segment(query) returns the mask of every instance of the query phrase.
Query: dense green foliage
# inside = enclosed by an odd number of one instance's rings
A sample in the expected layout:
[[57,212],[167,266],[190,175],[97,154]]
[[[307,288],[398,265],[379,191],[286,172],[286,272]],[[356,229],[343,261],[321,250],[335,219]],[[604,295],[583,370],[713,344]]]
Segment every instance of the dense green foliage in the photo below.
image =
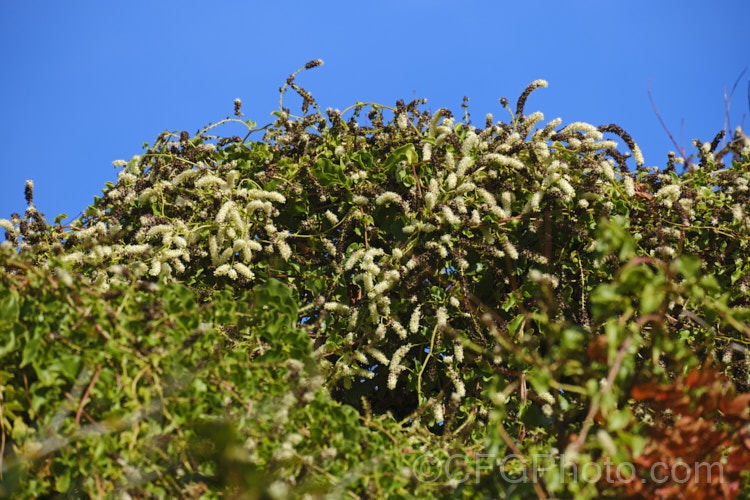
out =
[[[248,126],[248,137],[213,137],[214,125],[194,135],[163,133],[145,153],[134,157],[80,218],[67,225],[49,224],[33,206],[33,185],[27,185],[27,213],[0,221],[8,236],[0,248],[0,425],[2,436],[2,494],[31,498],[58,493],[66,496],[287,498],[473,497],[668,497],[678,491],[694,498],[747,496],[749,451],[750,318],[750,157],[740,130],[720,153],[721,136],[698,147],[698,156],[679,176],[672,156],[666,169],[646,168],[637,146],[620,127],[553,121],[538,127],[542,113],[523,114],[526,100],[544,81],[533,82],[519,99],[506,124],[488,115],[482,128],[456,121],[448,110],[420,112],[420,100],[391,107],[358,103],[347,120],[340,111],[321,111],[292,75],[286,83],[304,98],[301,118],[282,108],[266,128],[242,119],[238,101],[234,120]],[[721,465],[722,478],[696,474],[660,481],[666,468],[705,461]],[[606,133],[621,137],[633,155],[620,151]],[[593,478],[585,465],[620,473]],[[649,468],[665,463],[657,478]]]

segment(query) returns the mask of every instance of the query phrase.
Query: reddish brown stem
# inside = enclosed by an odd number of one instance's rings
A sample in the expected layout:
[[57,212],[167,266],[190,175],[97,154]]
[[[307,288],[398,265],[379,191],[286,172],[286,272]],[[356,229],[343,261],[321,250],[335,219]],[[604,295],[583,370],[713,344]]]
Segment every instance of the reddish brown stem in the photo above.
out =
[[79,424],[85,405],[92,389],[97,380],[101,370],[102,365],[98,365],[92,379],[83,396],[80,404],[76,414],[75,423],[77,425]]
[[[578,438],[575,442],[572,449],[574,455],[578,453],[585,442],[587,435],[593,424],[595,417],[599,410],[601,398],[593,402],[585,419],[583,428]],[[631,338],[627,338],[620,347],[615,362],[611,368],[605,384],[602,388],[602,397],[609,391],[613,384],[618,371],[624,358],[627,349],[631,342]]]
[[421,183],[418,177],[416,170],[415,165],[412,165],[414,177],[417,184],[418,191],[420,199],[421,197],[422,199]]
[[689,165],[689,161],[686,156],[684,148],[679,146],[671,133],[662,119],[655,105],[650,88],[650,77],[649,77],[647,85],[648,94],[650,102],[655,113],[659,121],[666,132],[682,158],[685,162],[686,165]]

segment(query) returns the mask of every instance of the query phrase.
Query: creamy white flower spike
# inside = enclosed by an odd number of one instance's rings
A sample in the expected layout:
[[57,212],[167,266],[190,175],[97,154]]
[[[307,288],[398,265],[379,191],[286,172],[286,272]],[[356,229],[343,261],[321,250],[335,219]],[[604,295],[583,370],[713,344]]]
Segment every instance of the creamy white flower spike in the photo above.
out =
[[0,219],[0,227],[1,227],[7,231],[9,236],[11,236],[11,238],[14,238],[18,236],[16,229],[12,223],[12,222],[6,219]]
[[456,191],[457,195],[462,196],[471,191],[475,190],[478,187],[472,182],[466,182],[462,184],[456,189]]
[[404,112],[397,114],[397,123],[398,127],[402,130],[406,129],[408,125],[408,121],[407,114]]
[[591,144],[590,149],[594,150],[613,149],[617,148],[619,144],[615,141],[609,140],[605,140],[597,142]]
[[353,198],[352,202],[357,205],[366,205],[369,201],[367,197],[360,195],[354,195]]
[[566,201],[570,201],[574,198],[576,193],[575,190],[565,177],[563,177],[558,180],[557,184],[562,191],[565,195]]
[[339,220],[337,216],[332,212],[329,210],[327,210],[324,215],[332,225],[334,225],[338,224]]
[[449,206],[443,205],[442,210],[442,216],[444,221],[449,224],[454,226],[462,224],[460,218],[456,216],[450,208]]
[[457,339],[454,343],[454,357],[456,361],[460,363],[463,362],[464,358],[464,348],[460,341]]
[[635,146],[632,150],[633,155],[636,162],[637,166],[642,166],[644,162],[644,158],[642,153],[640,149],[636,143]]
[[278,250],[282,258],[286,261],[290,258],[292,253],[291,249],[285,240],[290,236],[290,232],[285,230],[274,234],[273,240],[274,244]]
[[655,198],[660,200],[663,204],[669,208],[671,208],[672,204],[680,197],[681,193],[680,186],[676,184],[672,184],[663,187],[656,192]]
[[523,169],[524,165],[521,161],[515,158],[500,154],[496,153],[488,153],[483,156],[483,160],[491,164],[497,164],[503,166],[508,166],[512,167],[516,169]]
[[435,420],[435,421],[439,422],[443,422],[444,420],[443,404],[438,401],[434,401],[432,404],[433,412]]
[[389,324],[394,331],[400,339],[404,340],[407,338],[408,334],[407,330],[395,319],[391,319]]
[[562,129],[561,133],[568,133],[572,131],[579,131],[586,132],[588,136],[589,136],[596,140],[602,140],[603,136],[601,132],[594,126],[590,124],[583,122],[575,122],[568,125]]
[[433,147],[431,143],[425,143],[423,146],[422,156],[422,160],[424,161],[428,161],[431,159],[432,155],[432,147]]
[[413,333],[417,333],[419,329],[420,318],[421,310],[421,306],[417,306],[412,313],[409,324],[409,330]]
[[741,222],[744,220],[745,216],[744,211],[742,205],[738,204],[734,204],[732,208],[733,220],[736,222]]
[[628,175],[624,175],[623,177],[623,181],[625,190],[625,193],[630,197],[636,196],[635,195],[635,187],[634,182],[632,177]]
[[373,347],[369,347],[366,352],[382,365],[387,366],[390,364],[390,360],[378,349]]
[[451,172],[455,170],[455,164],[454,155],[449,150],[445,155],[445,170],[449,172]]
[[459,163],[456,172],[458,179],[463,179],[466,175],[466,173],[470,167],[474,164],[474,159],[469,155],[462,157]]
[[654,253],[663,257],[667,258],[671,258],[675,256],[676,252],[675,248],[667,246],[660,246],[653,250]]
[[529,200],[524,207],[522,212],[524,213],[534,212],[538,212],[540,208],[540,204],[542,199],[544,195],[544,192],[540,190],[535,192]]
[[238,274],[250,280],[253,280],[255,276],[253,272],[244,264],[240,262],[234,262],[233,268]]
[[470,130],[467,134],[463,143],[461,151],[462,156],[466,157],[470,155],[473,149],[477,148],[479,144],[479,138],[474,132]]
[[447,312],[445,307],[439,307],[436,313],[436,324],[437,328],[441,330],[448,326]]
[[538,122],[544,119],[544,116],[542,112],[537,111],[526,117],[524,124],[527,130],[531,130]]
[[451,172],[447,177],[445,182],[447,190],[449,191],[454,190],[457,184],[457,176],[455,172]]
[[403,203],[401,196],[394,192],[387,191],[381,194],[377,197],[375,201],[376,205],[382,205],[388,203],[396,203],[400,204]]
[[428,137],[436,137],[438,132],[437,128],[441,118],[447,114],[449,110],[442,108],[435,112],[430,121],[428,132]]
[[558,117],[548,122],[544,129],[538,131],[539,137],[543,139],[547,139],[556,132],[553,131],[557,127],[562,123],[562,119]]
[[517,260],[519,256],[518,251],[506,237],[501,242],[504,252],[513,260]]
[[450,378],[454,385],[455,389],[455,393],[458,398],[461,399],[465,397],[466,393],[464,384],[459,375],[453,367],[453,366],[447,363],[446,368]]
[[541,272],[537,269],[531,269],[528,274],[529,279],[537,283],[550,285],[553,288],[557,288],[559,284],[559,280],[556,276]]
[[611,181],[615,180],[615,173],[613,168],[613,164],[611,160],[602,160],[599,165],[605,178]]
[[413,346],[411,344],[407,344],[397,349],[392,358],[390,364],[390,369],[387,384],[388,388],[392,390],[396,387],[399,374],[406,368],[400,364],[403,358]]
[[432,191],[425,193],[424,199],[425,201],[425,209],[428,211],[432,211],[435,206],[437,199],[435,195]]
[[209,174],[202,177],[195,182],[195,187],[200,189],[214,186],[219,187],[226,187],[226,182],[222,179],[218,177],[211,174]]

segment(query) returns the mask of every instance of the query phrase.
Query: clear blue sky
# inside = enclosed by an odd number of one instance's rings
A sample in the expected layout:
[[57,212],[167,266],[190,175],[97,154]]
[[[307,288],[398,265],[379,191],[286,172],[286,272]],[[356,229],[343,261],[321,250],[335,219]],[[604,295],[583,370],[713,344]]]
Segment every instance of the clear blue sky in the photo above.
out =
[[[683,1],[661,0],[476,1],[399,0],[315,2],[159,1],[2,2],[0,9],[0,118],[0,219],[24,210],[24,180],[34,179],[36,207],[50,220],[63,211],[75,217],[116,173],[110,162],[132,157],[164,130],[188,130],[191,134],[204,125],[230,115],[234,98],[242,98],[245,117],[265,125],[278,107],[278,89],[288,75],[309,60],[322,58],[326,65],[300,75],[298,82],[312,92],[321,106],[343,109],[359,100],[392,105],[397,99],[428,98],[427,108],[447,107],[459,112],[462,96],[469,96],[471,117],[480,125],[487,111],[504,120],[509,118],[497,101],[504,96],[513,102],[531,80],[546,78],[550,87],[535,91],[527,103],[526,112],[543,111],[546,120],[585,121],[595,125],[616,123],[629,132],[640,145],[648,165],[664,165],[667,151],[675,149],[652,111],[647,94],[647,79],[662,117],[678,138],[683,117],[686,145],[693,137],[709,141],[724,124],[723,85],[730,87],[750,61],[750,0]],[[731,124],[736,127],[748,113],[748,70],[741,80],[732,103]],[[750,129],[750,115],[743,124]]]

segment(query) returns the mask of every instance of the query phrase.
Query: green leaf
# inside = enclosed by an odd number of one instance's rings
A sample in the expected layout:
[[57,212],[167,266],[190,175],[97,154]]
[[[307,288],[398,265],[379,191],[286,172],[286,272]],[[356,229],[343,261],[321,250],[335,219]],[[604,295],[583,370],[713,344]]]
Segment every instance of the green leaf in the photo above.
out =
[[346,176],[344,167],[339,163],[334,162],[325,157],[320,157],[313,166],[312,171],[322,186],[334,186],[332,185],[347,187],[351,184],[351,180]]
[[746,270],[744,266],[737,266],[734,270],[731,275],[731,283],[734,285],[737,281],[738,280],[746,274]]
[[8,294],[0,298],[0,324],[5,323],[14,323],[18,321],[20,308],[18,298],[18,293],[14,290],[9,290]]
[[37,352],[41,345],[41,338],[38,336],[34,336],[25,344],[22,353],[22,361],[20,366],[23,367],[31,363],[36,358]]
[[572,327],[564,330],[562,334],[562,347],[568,350],[574,351],[578,350],[583,346],[584,332],[578,328]]
[[195,299],[193,293],[186,287],[180,284],[171,284],[165,291],[165,308],[168,313],[175,314],[193,309],[195,306]]
[[[0,347],[0,359],[9,353],[14,351],[16,347],[16,337],[15,333],[11,330],[6,330],[10,337],[7,341],[4,346]],[[0,332],[3,332],[3,336],[6,336],[2,329],[0,329]]]
[[517,314],[508,324],[508,333],[515,336],[518,332],[521,324],[525,316],[522,314]]
[[719,293],[722,291],[722,288],[715,276],[707,275],[703,276],[699,279],[699,284],[708,294]]
[[209,389],[208,388],[207,384],[202,380],[199,378],[193,379],[192,386],[195,388],[196,392],[201,393],[205,392]]
[[416,163],[419,157],[415,149],[413,144],[407,144],[393,151],[382,165],[383,170],[390,174],[392,174],[396,165],[402,161],[405,161],[410,164]]
[[632,420],[632,415],[629,409],[623,409],[619,410],[616,410],[610,413],[607,417],[607,430],[612,432],[621,430],[626,428],[626,427]]
[[419,161],[419,157],[413,145],[409,144],[410,147],[406,147],[404,153],[406,157],[407,163],[412,164],[416,163]]
[[698,277],[702,265],[701,261],[698,257],[687,255],[682,255],[672,263],[673,264],[675,271],[681,274],[688,279],[694,279]]
[[507,311],[506,312],[511,310],[517,304],[516,295],[513,293],[511,293],[507,295],[506,299],[501,306],[503,310]]
[[62,473],[55,478],[55,490],[58,492],[63,493],[67,492],[70,486],[71,478],[71,469],[67,468]]
[[665,298],[666,293],[663,287],[655,287],[652,283],[647,283],[643,288],[640,299],[640,310],[641,314],[646,315],[655,312],[659,309]]
[[541,369],[540,370],[536,370],[528,374],[528,380],[533,388],[534,391],[538,393],[543,393],[549,391],[550,383],[552,376],[549,370]]
[[270,308],[278,311],[283,314],[296,319],[298,306],[293,294],[292,289],[277,279],[271,278],[265,284],[254,286],[254,297],[257,306]]

